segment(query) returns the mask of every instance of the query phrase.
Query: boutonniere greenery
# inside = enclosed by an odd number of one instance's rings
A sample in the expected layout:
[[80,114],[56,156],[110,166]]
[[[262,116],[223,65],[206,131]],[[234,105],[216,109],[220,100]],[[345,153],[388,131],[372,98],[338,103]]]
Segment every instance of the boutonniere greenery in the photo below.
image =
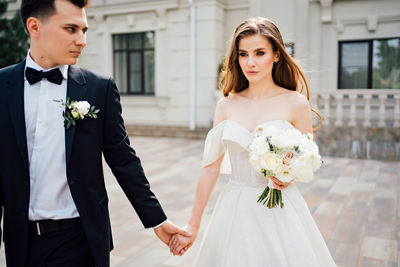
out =
[[68,97],[65,103],[61,100],[53,100],[56,102],[61,103],[61,105],[66,107],[66,111],[63,111],[64,123],[65,128],[68,129],[71,125],[75,126],[77,120],[86,118],[87,117],[95,119],[97,118],[97,115],[100,110],[101,109],[95,109],[95,106],[91,106],[87,101],[70,101],[70,98]]

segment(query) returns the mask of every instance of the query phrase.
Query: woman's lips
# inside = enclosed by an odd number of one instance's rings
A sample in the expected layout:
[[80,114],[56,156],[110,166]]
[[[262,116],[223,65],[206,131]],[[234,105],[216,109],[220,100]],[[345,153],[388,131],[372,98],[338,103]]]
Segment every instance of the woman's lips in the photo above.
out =
[[247,71],[246,73],[249,75],[255,75],[259,72],[255,71]]

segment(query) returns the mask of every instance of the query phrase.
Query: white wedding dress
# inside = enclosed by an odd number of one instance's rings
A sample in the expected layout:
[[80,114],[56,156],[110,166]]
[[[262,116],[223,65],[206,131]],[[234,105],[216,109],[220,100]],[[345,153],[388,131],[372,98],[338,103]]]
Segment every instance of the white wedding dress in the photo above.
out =
[[[203,160],[203,167],[215,162],[223,154],[228,150],[231,168],[231,175],[228,184],[222,192],[218,200],[195,261],[195,267],[279,267],[283,266],[310,267],[325,267],[336,266],[321,234],[310,213],[306,203],[295,184],[291,185],[282,191],[284,207],[269,209],[256,202],[267,184],[266,178],[256,172],[249,163],[248,147],[252,139],[252,133],[238,123],[232,120],[225,120],[209,131],[206,139]],[[293,127],[288,121],[280,120],[274,120],[261,124],[273,123],[280,127]]]

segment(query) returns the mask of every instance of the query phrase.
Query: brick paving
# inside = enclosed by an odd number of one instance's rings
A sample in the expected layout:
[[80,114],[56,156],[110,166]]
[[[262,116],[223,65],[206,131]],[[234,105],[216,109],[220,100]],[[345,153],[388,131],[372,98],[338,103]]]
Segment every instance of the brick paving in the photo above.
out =
[[[394,266],[400,267],[400,212],[399,208],[400,204],[400,163],[368,160],[325,157],[323,166],[316,175],[317,179],[308,184],[298,184],[337,264],[342,267],[359,266]],[[162,204],[169,218],[179,225],[184,225],[189,217],[199,171],[203,145],[203,140],[174,138],[135,137],[131,141],[141,159],[152,188]],[[227,180],[226,176],[220,177],[205,213],[198,240],[184,257],[172,257],[167,247],[158,240],[151,229],[144,229],[137,216],[108,168],[105,168],[111,218],[115,248],[111,255],[111,266],[122,267],[130,266],[151,267],[176,267],[191,266],[190,263],[195,255],[218,195]],[[0,252],[0,266],[5,266],[3,245]]]

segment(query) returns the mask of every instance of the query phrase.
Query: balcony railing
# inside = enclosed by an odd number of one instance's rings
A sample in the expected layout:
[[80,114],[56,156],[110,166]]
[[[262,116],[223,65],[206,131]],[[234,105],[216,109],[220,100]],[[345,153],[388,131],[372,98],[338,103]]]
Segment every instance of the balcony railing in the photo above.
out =
[[319,111],[323,118],[323,125],[363,127],[375,127],[382,128],[387,127],[400,128],[400,89],[391,89],[387,90],[381,89],[357,89],[345,90],[344,89],[332,91],[313,91],[311,95],[311,104]]

